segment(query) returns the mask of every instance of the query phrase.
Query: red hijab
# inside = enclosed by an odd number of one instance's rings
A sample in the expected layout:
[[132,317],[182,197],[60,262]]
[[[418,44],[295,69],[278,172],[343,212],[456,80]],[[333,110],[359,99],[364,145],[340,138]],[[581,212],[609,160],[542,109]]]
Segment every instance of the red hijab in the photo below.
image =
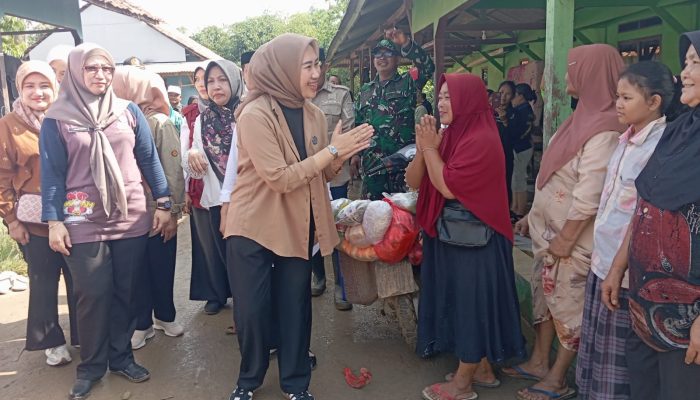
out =
[[[446,185],[460,203],[474,214],[483,222],[508,239],[513,242],[513,233],[510,221],[505,174],[505,159],[498,131],[488,99],[487,90],[480,78],[469,74],[442,74],[438,87],[448,83],[453,117],[452,123],[444,130],[444,137],[438,149],[445,164],[443,174]],[[444,207],[445,199],[432,183],[427,173],[421,182],[417,207],[417,220],[427,235],[436,237],[436,222]]]
[[618,121],[615,105],[617,85],[619,75],[624,68],[624,63],[618,51],[609,45],[605,44],[594,44],[576,47],[570,50],[568,57],[568,74],[571,84],[578,92],[579,99],[576,109],[570,117],[560,126],[550,142],[543,156],[537,180],[537,188],[541,190],[554,174],[576,156],[580,149],[593,137],[603,132],[610,131],[624,132],[627,128]]

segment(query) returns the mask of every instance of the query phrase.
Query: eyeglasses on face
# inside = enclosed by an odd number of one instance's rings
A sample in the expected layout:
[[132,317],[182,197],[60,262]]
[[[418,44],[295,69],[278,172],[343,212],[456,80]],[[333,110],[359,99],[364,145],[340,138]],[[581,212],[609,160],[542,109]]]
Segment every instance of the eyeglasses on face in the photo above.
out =
[[373,52],[373,56],[376,58],[390,58],[395,56],[394,52],[393,52],[389,50],[386,50],[382,51],[377,51]]
[[93,75],[97,74],[100,70],[102,71],[104,75],[111,75],[115,72],[115,67],[106,65],[87,65],[83,67],[85,71]]

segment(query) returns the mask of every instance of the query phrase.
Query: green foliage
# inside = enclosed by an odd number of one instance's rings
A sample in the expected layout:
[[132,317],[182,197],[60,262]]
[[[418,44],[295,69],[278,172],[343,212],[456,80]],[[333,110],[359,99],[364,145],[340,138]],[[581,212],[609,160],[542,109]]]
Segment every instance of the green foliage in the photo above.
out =
[[[2,49],[3,53],[14,56],[19,58],[23,56],[25,51],[30,44],[25,40],[24,35],[10,36],[6,36],[2,35]],[[21,31],[26,29],[26,24],[24,20],[10,16],[3,16],[0,20],[0,31]]]
[[6,229],[0,229],[0,272],[5,271],[13,271],[21,275],[27,276],[27,266],[19,249],[17,244],[8,234]]
[[287,17],[276,14],[265,14],[247,19],[230,25],[206,27],[192,35],[193,39],[227,59],[239,62],[241,54],[247,51],[254,50],[266,42],[283,33],[296,33],[317,38],[321,46],[327,48],[330,44],[347,7],[348,0],[329,0],[329,9],[312,8],[308,11],[291,15]]

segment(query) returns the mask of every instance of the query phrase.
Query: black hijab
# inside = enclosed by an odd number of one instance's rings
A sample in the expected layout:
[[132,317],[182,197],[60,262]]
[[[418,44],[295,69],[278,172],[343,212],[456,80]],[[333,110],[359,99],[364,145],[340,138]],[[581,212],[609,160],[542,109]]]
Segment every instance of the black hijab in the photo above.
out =
[[[696,171],[700,160],[700,107],[695,107],[668,124],[655,150],[644,169],[636,180],[636,186],[640,196],[658,208],[672,211],[676,211],[687,204],[700,201],[700,174]],[[700,53],[700,30],[683,34],[680,38],[680,53],[681,67],[685,65],[686,54],[691,45]]]

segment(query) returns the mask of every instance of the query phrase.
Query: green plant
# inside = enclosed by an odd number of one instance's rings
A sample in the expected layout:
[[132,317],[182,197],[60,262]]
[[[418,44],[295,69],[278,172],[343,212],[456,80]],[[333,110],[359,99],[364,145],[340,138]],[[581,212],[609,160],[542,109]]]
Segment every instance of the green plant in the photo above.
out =
[[17,244],[9,235],[6,229],[0,229],[0,272],[5,271],[12,271],[22,275],[27,275],[27,265],[24,260],[23,256]]

